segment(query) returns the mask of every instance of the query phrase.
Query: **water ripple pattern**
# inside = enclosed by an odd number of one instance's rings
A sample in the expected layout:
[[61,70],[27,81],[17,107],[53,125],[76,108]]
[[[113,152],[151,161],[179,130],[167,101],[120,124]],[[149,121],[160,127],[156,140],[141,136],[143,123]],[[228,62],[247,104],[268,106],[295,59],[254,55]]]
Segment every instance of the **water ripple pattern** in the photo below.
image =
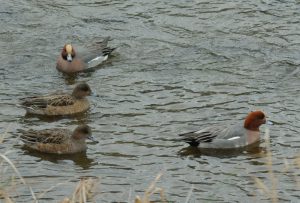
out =
[[[141,194],[161,170],[164,174],[159,184],[164,190],[169,201],[184,202],[189,191],[194,187],[190,202],[238,202],[242,199],[246,202],[269,202],[268,197],[259,193],[251,177],[255,176],[269,182],[264,153],[244,153],[227,157],[198,154],[184,155],[178,153],[188,145],[177,141],[177,134],[197,129],[214,123],[231,122],[243,119],[250,110],[262,109],[274,124],[270,127],[271,149],[278,177],[280,202],[298,202],[299,196],[293,174],[283,173],[284,159],[291,163],[299,151],[300,92],[299,73],[300,28],[299,1],[246,1],[164,0],[144,0],[66,1],[6,1],[2,0],[0,10],[0,58],[1,62],[0,75],[0,122],[1,133],[7,130],[12,132],[0,148],[2,153],[9,149],[16,150],[8,156],[37,193],[45,191],[51,186],[70,180],[74,183],[82,176],[101,176],[101,194],[97,196],[97,202],[125,202],[136,194]],[[82,122],[90,125],[99,144],[90,144],[86,153],[78,157],[58,157],[28,152],[22,148],[21,142],[16,141],[19,129],[40,129],[56,127],[72,129]],[[25,111],[16,106],[19,98],[38,93],[43,94],[59,90],[70,91],[78,81],[86,81],[98,96],[90,97],[92,107],[89,112],[71,119],[67,118],[46,120],[33,117],[24,117]],[[110,46],[117,47],[114,56],[98,70],[81,74],[70,81],[55,70],[56,57],[65,43],[82,44],[87,43],[95,37],[111,36]],[[42,200],[56,202],[72,192],[75,184],[67,184],[61,189],[53,190],[43,196]],[[18,202],[29,201],[31,197],[27,191],[18,191]]]

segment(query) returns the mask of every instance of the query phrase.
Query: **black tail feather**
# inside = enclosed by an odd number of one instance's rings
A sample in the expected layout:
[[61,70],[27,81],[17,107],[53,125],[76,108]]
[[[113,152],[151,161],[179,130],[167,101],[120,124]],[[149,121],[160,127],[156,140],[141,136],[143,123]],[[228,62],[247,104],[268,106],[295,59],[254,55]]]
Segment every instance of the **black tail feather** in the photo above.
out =
[[114,51],[116,48],[105,47],[102,51],[102,52],[104,56],[109,55],[113,52],[111,51]]
[[179,139],[189,144],[191,145],[189,146],[193,146],[197,147],[200,143],[196,138],[194,132],[190,132],[181,134],[178,135],[183,138]]

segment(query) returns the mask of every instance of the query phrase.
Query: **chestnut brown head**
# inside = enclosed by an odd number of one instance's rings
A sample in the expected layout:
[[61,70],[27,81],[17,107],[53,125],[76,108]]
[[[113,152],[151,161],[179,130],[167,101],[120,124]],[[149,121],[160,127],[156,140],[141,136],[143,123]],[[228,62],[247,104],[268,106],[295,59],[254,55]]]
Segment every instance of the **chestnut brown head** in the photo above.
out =
[[61,54],[61,55],[63,59],[69,61],[67,62],[72,62],[72,61],[76,54],[74,49],[72,45],[70,44],[66,44],[63,48]]
[[252,111],[254,112],[250,112],[246,118],[244,124],[244,128],[248,129],[249,130],[255,131],[259,131],[260,124],[261,125],[266,123],[266,118],[265,114],[261,111]]

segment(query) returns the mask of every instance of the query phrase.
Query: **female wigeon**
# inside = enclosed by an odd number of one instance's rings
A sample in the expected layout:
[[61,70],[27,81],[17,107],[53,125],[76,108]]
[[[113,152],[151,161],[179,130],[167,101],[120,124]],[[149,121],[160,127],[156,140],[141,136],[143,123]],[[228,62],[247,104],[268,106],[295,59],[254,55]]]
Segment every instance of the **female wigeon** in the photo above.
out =
[[197,146],[204,149],[206,148],[221,149],[231,149],[245,147],[254,143],[258,142],[260,138],[259,126],[266,123],[266,118],[265,114],[261,111],[255,111],[249,113],[245,119],[243,124],[239,124],[232,126],[211,126],[198,131],[186,133],[180,135],[182,140],[188,143],[192,146]]
[[23,131],[20,137],[27,147],[41,152],[59,154],[70,154],[85,151],[87,148],[85,140],[89,139],[96,142],[92,136],[90,127],[87,125],[80,125],[73,131],[66,129],[48,129],[36,131],[35,130]]
[[58,56],[56,68],[60,71],[66,73],[75,73],[81,71],[82,71],[87,68],[91,68],[96,66],[102,63],[103,61],[107,60],[108,57],[115,48],[111,48],[107,46],[108,42],[110,38],[108,37],[103,40],[104,41],[94,43],[93,45],[86,48],[86,50],[80,50],[83,52],[79,53],[78,54],[74,47],[70,44],[66,44],[63,48],[60,55]]
[[25,98],[21,99],[21,106],[25,108],[28,114],[33,114],[45,116],[59,116],[70,115],[79,113],[83,113],[89,109],[90,105],[86,97],[91,94],[91,90],[88,84],[84,83],[78,83],[71,94],[64,93],[56,94],[52,94],[44,96],[37,96]]

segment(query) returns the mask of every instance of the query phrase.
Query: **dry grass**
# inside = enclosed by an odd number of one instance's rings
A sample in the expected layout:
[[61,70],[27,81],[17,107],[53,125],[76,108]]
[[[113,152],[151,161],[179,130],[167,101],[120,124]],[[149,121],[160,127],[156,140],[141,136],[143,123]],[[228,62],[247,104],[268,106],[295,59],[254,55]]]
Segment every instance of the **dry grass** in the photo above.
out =
[[256,177],[254,177],[254,180],[258,188],[262,190],[271,200],[273,203],[277,203],[278,202],[278,198],[277,191],[278,182],[273,170],[272,153],[270,149],[269,129],[267,127],[265,134],[266,152],[266,165],[268,169],[268,174],[271,181],[271,188],[269,188],[264,184],[262,180]]
[[167,203],[167,201],[165,197],[164,190],[162,188],[156,187],[156,184],[159,180],[163,174],[161,173],[159,173],[154,180],[149,186],[146,190],[143,196],[141,198],[140,196],[136,196],[134,203],[151,203],[150,198],[153,194],[158,193],[160,194],[160,198],[161,198],[160,202],[165,203]]
[[[25,180],[21,175],[15,166],[5,154],[0,154],[0,157],[3,159],[0,161],[1,167],[2,170],[6,170],[4,166],[3,168],[3,161],[7,162],[9,165],[13,170],[19,179],[21,183],[28,187],[29,190],[32,197],[34,201],[32,202],[37,202],[37,199],[31,187],[27,184]],[[12,199],[9,197],[8,192],[8,191],[3,188],[1,188],[0,191],[0,197],[2,197],[4,198],[6,202],[12,202]],[[14,183],[14,179],[12,176],[10,185],[13,185]],[[2,174],[5,172],[1,172]]]
[[[268,170],[268,174],[270,182],[270,186],[268,187],[260,178],[254,177],[253,178],[256,185],[265,195],[269,197],[272,203],[278,203],[279,201],[278,188],[278,178],[275,174],[273,168],[273,158],[272,153],[270,148],[269,129],[267,128],[265,133],[266,153],[266,165]],[[291,169],[296,167],[300,169],[300,155],[297,159],[296,157],[291,165],[285,158],[284,163],[283,173],[285,173]],[[299,190],[300,187],[300,182],[299,178],[296,173],[295,176],[295,181]]]
[[99,183],[99,178],[82,178],[79,182],[74,191],[71,197],[64,198],[64,200],[60,202],[63,203],[86,203],[87,201],[91,202],[95,202],[94,197],[97,193],[96,191],[98,187]]
[[[10,203],[14,202],[12,198],[9,195],[9,191],[14,189],[16,184],[15,181],[17,180],[19,181],[28,188],[31,195],[34,203],[38,202],[37,201],[36,195],[34,193],[32,189],[26,182],[24,178],[23,178],[18,170],[14,164],[7,156],[9,154],[13,152],[15,152],[11,150],[8,150],[4,153],[0,153],[0,175],[1,173],[0,179],[0,183],[4,185],[0,185],[0,198],[3,198],[5,203]],[[0,144],[3,144],[4,140],[8,135],[9,130],[11,126],[12,125],[9,125],[4,133],[0,135]],[[18,178],[15,178],[15,176],[8,177],[4,174],[11,168],[16,176]]]
[[[82,178],[79,182],[74,191],[71,197],[66,198],[60,203],[86,203],[87,201],[92,202],[96,202],[92,199],[97,193],[97,187],[99,184],[99,178]],[[3,165],[3,161],[7,162],[17,176],[20,182],[26,186],[28,187],[34,203],[38,203],[38,199],[45,195],[45,194],[51,190],[52,190],[58,186],[67,183],[60,183],[55,186],[53,186],[36,197],[36,196],[31,187],[27,184],[25,180],[21,175],[13,163],[8,159],[6,155],[2,154],[0,154],[1,160],[0,164]],[[15,181],[16,181],[14,177],[11,177],[11,179],[10,183],[0,187],[0,199],[4,199],[4,203],[12,203],[16,202],[8,195],[12,191],[15,186]],[[2,171],[6,167],[1,167]],[[1,183],[3,182],[7,182],[6,179],[5,181],[1,181]],[[5,173],[1,171],[2,174]],[[10,187],[10,186],[14,186],[14,187]]]
[[1,134],[0,135],[0,144],[2,144],[5,138],[6,136],[7,138],[8,130],[9,128],[10,130],[10,125],[9,125],[5,132]]

